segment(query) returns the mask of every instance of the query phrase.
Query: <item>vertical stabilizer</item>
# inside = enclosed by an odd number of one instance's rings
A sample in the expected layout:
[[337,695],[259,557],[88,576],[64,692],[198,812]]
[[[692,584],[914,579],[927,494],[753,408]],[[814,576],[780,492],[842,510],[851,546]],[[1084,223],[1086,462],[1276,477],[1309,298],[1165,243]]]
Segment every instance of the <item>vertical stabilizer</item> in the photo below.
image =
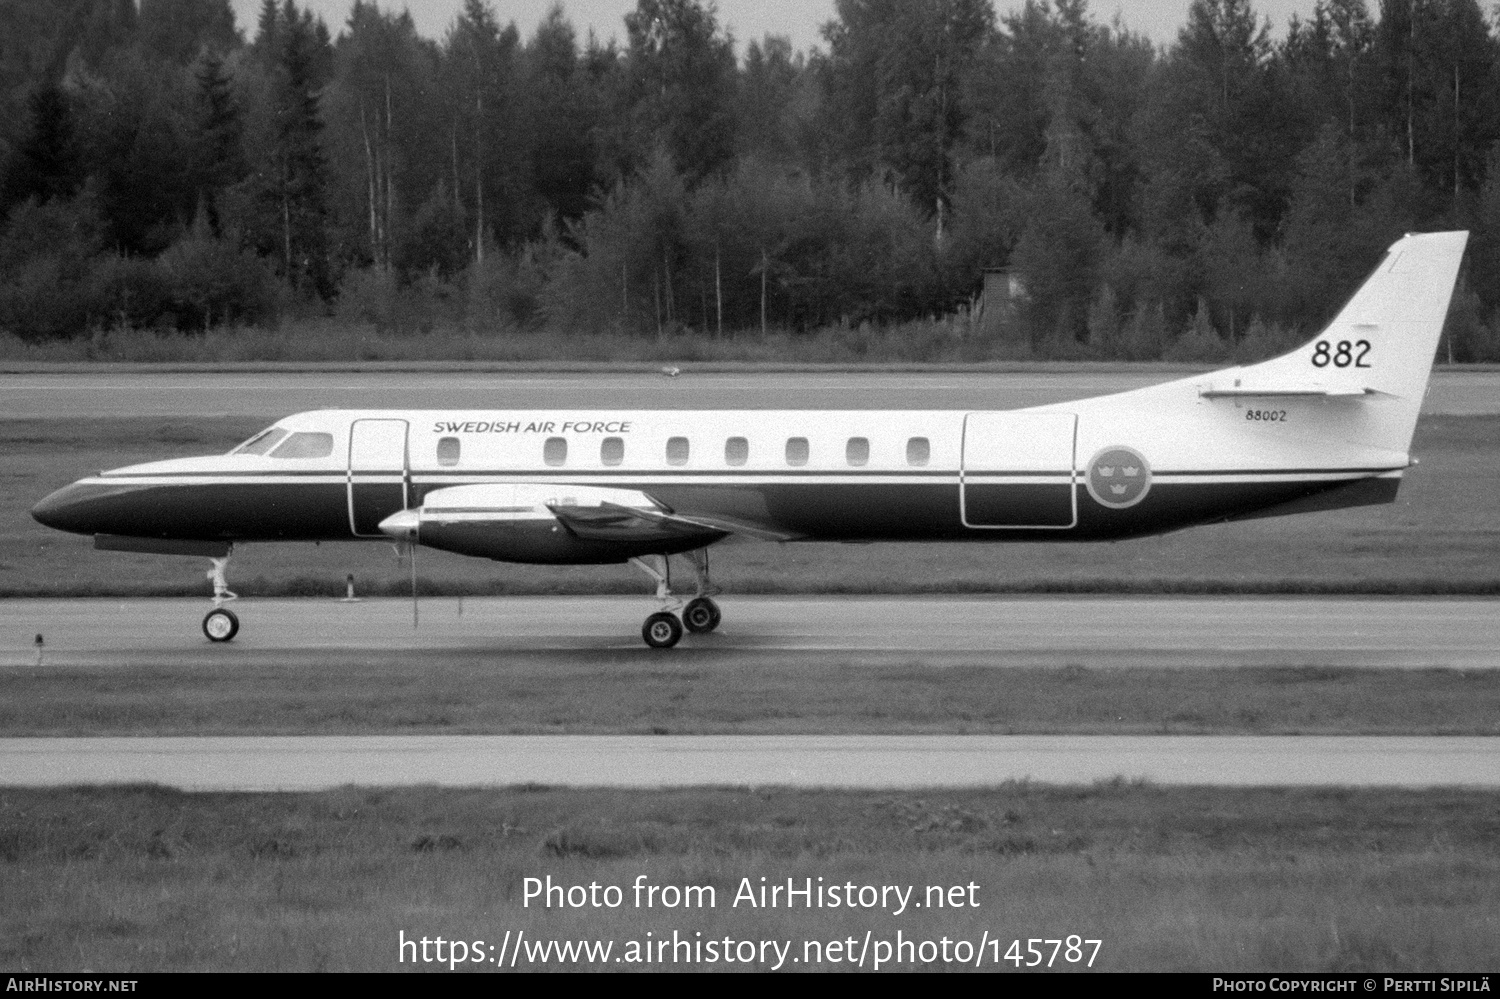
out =
[[1225,394],[1247,394],[1258,389],[1271,394],[1323,394],[1331,398],[1366,396],[1370,413],[1359,429],[1360,443],[1405,454],[1409,448],[1468,237],[1467,231],[1408,235],[1391,246],[1383,260],[1333,320],[1313,340],[1287,355],[1234,371],[1234,387]]

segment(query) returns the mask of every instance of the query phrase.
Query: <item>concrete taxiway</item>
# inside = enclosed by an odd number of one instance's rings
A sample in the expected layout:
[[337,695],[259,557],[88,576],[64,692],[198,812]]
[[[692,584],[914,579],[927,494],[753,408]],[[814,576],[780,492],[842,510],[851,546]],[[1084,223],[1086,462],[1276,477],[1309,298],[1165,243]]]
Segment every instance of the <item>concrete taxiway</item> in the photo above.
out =
[[906,597],[720,596],[725,622],[714,635],[688,635],[675,650],[649,651],[639,639],[640,623],[656,604],[645,597],[423,598],[415,629],[410,601],[391,598],[348,603],[330,599],[245,599],[229,604],[242,621],[239,636],[226,645],[210,645],[198,628],[209,601],[182,599],[54,599],[0,601],[0,665],[25,666],[36,662],[35,635],[43,635],[43,664],[131,664],[193,661],[226,665],[297,651],[364,650],[394,654],[445,649],[514,652],[553,650],[606,659],[626,650],[670,664],[675,656],[757,652],[884,653],[937,656],[968,655],[997,666],[1079,662],[1091,665],[1334,665],[1401,668],[1441,667],[1500,668],[1500,602],[1492,599],[938,596]]
[[1500,787],[1500,740],[1475,737],[863,736],[336,736],[332,737],[56,738],[0,739],[0,784],[15,786],[157,783],[193,791],[311,791],[346,785],[420,785],[498,787],[522,784],[653,788],[714,785],[879,788],[992,786],[1016,780],[1080,785],[1119,777],[1163,784],[1257,786]]
[[[1039,372],[688,372],[671,379],[657,373],[489,373],[412,371],[139,372],[0,374],[0,419],[257,417],[269,422],[295,412],[322,408],[535,409],[570,407],[593,409],[950,409],[987,410],[1025,407],[1113,393],[1190,376],[1191,372],[1119,369],[1103,371]],[[1500,413],[1500,371],[1436,371],[1422,409],[1429,414],[1471,415]]]

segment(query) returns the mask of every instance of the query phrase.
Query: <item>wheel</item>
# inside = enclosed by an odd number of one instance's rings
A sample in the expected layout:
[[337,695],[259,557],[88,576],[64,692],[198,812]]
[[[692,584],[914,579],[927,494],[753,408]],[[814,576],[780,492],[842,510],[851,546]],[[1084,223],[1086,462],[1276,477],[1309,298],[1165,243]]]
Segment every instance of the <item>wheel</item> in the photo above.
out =
[[676,645],[682,637],[683,631],[682,624],[676,616],[668,612],[659,612],[648,616],[642,629],[642,635],[647,645],[656,648],[669,648]]
[[684,609],[681,619],[687,630],[696,633],[711,632],[717,628],[721,620],[721,613],[716,603],[708,597],[699,597],[689,602]]
[[227,642],[234,638],[239,628],[239,623],[235,614],[227,609],[217,608],[208,613],[204,618],[202,624],[202,630],[211,642]]

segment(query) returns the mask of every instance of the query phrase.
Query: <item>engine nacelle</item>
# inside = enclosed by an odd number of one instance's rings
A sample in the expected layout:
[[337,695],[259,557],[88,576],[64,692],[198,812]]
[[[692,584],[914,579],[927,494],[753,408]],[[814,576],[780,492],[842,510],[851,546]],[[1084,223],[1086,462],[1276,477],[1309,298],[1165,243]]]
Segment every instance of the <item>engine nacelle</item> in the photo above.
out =
[[500,561],[539,564],[592,564],[623,561],[645,554],[668,554],[698,548],[724,537],[724,532],[674,517],[670,510],[643,492],[592,486],[544,483],[459,485],[427,493],[420,507],[395,513],[381,522],[380,529],[391,537],[461,554]]

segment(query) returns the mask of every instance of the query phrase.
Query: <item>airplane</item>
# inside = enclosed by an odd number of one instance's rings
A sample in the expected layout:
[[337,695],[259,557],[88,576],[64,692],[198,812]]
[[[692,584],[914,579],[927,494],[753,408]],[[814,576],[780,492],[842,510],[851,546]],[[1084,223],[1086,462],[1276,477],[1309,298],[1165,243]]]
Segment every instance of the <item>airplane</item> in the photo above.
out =
[[[542,564],[634,563],[654,580],[660,609],[646,617],[641,636],[651,648],[672,648],[687,632],[712,632],[722,621],[709,571],[708,547],[733,536],[779,541],[1108,541],[1167,532],[1203,523],[1391,503],[1412,460],[1409,449],[1468,234],[1447,232],[1402,237],[1327,327],[1297,349],[1265,362],[1216,370],[1118,394],[1019,409],[862,411],[481,410],[320,410],[289,415],[225,454],[137,464],[86,477],[43,498],[30,512],[47,527],[94,536],[97,549],[209,557],[214,604],[201,623],[208,640],[227,643],[240,629],[225,576],[232,547],[245,543],[379,540],[507,562]],[[687,599],[672,593],[669,556],[688,554],[696,585]]]

